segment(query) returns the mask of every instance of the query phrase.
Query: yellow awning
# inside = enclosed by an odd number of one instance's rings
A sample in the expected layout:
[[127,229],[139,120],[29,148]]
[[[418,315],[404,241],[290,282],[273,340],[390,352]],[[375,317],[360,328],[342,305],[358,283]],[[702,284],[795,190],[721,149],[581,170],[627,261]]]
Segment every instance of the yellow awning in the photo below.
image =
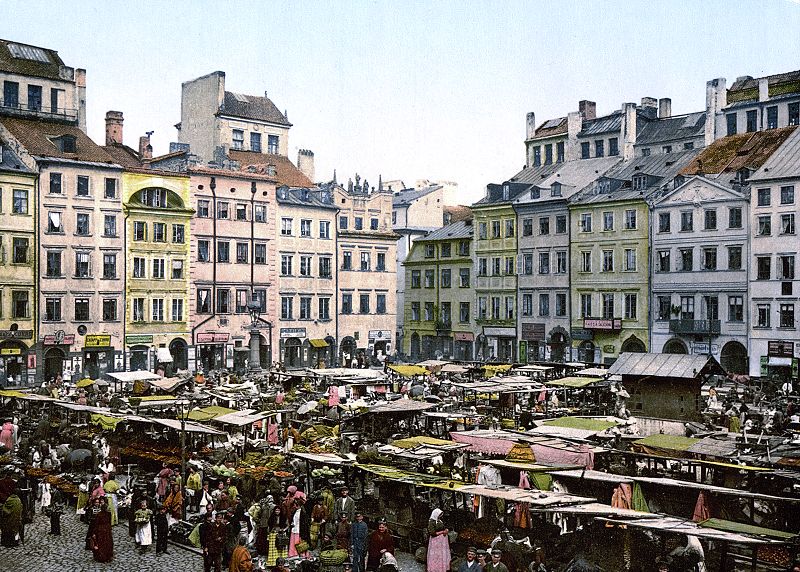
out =
[[504,373],[510,370],[513,364],[488,364],[483,366],[484,370],[484,377],[489,378],[493,377],[499,373]]
[[87,387],[94,384],[95,382],[96,381],[86,378],[79,380],[76,385],[77,388],[80,388]]
[[109,415],[99,414],[92,413],[90,416],[91,423],[100,426],[104,429],[110,430],[114,430],[119,422],[123,419]]
[[329,346],[328,342],[323,339],[309,339],[309,343],[312,347],[317,348],[322,348],[327,347]]
[[411,377],[415,375],[427,375],[428,371],[425,367],[417,365],[390,365],[389,368],[402,376],[407,377]]

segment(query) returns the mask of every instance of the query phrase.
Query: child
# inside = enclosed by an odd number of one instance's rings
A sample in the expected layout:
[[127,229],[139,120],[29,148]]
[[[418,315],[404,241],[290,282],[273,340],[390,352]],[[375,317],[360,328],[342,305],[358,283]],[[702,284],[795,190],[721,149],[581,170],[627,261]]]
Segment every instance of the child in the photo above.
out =
[[140,503],[140,509],[136,511],[134,519],[136,524],[136,532],[135,539],[138,546],[145,552],[152,543],[152,530],[151,523],[152,511],[147,508],[147,501],[143,499]]

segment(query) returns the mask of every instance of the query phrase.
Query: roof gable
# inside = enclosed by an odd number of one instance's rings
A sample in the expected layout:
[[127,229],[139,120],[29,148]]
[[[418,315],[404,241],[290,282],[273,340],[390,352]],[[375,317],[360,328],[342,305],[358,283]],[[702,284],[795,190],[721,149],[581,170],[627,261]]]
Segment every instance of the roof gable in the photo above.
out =
[[728,200],[744,200],[744,195],[739,191],[725,186],[701,176],[694,176],[676,188],[667,192],[654,201],[655,205],[660,206],[690,204],[699,206],[707,203]]
[[252,96],[226,91],[224,95],[224,99],[223,104],[220,109],[221,114],[233,116],[248,119],[263,121],[288,127],[292,126],[284,114],[280,112],[273,102],[268,97]]

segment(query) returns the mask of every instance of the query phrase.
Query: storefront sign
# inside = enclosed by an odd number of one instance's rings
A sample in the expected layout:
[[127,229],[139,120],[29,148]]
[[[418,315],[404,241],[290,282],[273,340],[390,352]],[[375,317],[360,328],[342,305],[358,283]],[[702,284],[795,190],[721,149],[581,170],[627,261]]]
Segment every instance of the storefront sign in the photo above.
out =
[[21,355],[21,349],[19,348],[2,348],[4,349],[0,349],[0,355],[6,356],[13,355]]
[[84,348],[108,348],[111,344],[111,335],[107,334],[90,334],[85,337],[84,344]]
[[33,339],[33,330],[0,330],[0,340],[19,339]]
[[391,339],[391,330],[370,330],[368,333],[368,338],[371,340],[387,340]]
[[612,344],[608,344],[603,346],[602,350],[606,353],[611,354],[615,353],[616,347]]
[[228,341],[230,334],[226,332],[224,333],[212,332],[214,333],[197,333],[197,343],[224,343]]
[[125,339],[126,339],[126,345],[149,344],[153,343],[153,335],[139,334],[137,335],[127,335]]
[[589,340],[593,340],[594,334],[591,330],[582,329],[578,329],[572,328],[570,334],[571,338],[574,340],[579,340],[584,341]]
[[471,332],[454,332],[454,341],[470,342],[474,341],[474,334]]
[[297,328],[280,328],[280,338],[284,339],[293,337],[302,338],[306,337],[306,327],[301,327]]
[[516,329],[512,327],[484,327],[483,332],[485,336],[490,337],[516,337]]
[[73,345],[75,337],[74,334],[66,335],[63,330],[59,330],[55,332],[55,334],[42,336],[43,345]]
[[[704,355],[709,353],[709,344],[706,342],[696,342],[692,344],[692,353],[699,355]],[[719,344],[711,344],[711,354],[719,354]]]
[[788,357],[790,358],[794,356],[794,342],[784,341],[776,341],[772,340],[768,342],[768,356],[781,357]]
[[588,318],[584,318],[583,329],[593,330],[616,331],[622,329],[622,319],[608,319]]
[[545,323],[521,323],[521,339],[529,341],[542,341],[546,339],[545,328]]

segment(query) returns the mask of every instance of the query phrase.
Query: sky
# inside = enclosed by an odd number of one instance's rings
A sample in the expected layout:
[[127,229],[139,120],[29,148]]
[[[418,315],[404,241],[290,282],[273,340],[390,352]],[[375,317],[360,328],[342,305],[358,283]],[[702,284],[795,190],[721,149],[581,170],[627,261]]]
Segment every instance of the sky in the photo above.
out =
[[80,1],[54,9],[54,2],[1,0],[0,38],[56,49],[67,66],[87,69],[88,134],[102,145],[106,110],[123,111],[125,143],[136,148],[139,136],[151,130],[155,155],[168,152],[169,141],[177,141],[181,83],[219,69],[226,73],[226,90],[270,97],[290,119],[289,157],[296,162],[298,148],[314,150],[317,180],[331,180],[335,168],[340,182],[358,173],[370,181],[400,179],[412,187],[418,178],[458,182],[461,204],[470,204],[484,195],[486,184],[503,182],[523,168],[526,113],[535,111],[537,123],[577,110],[578,100],[596,100],[598,114],[610,113],[627,101],[639,102],[643,96],[672,98],[673,115],[705,109],[705,81],[724,76],[730,85],[740,75],[760,76],[800,69],[800,0],[636,1],[340,1],[244,2]]

